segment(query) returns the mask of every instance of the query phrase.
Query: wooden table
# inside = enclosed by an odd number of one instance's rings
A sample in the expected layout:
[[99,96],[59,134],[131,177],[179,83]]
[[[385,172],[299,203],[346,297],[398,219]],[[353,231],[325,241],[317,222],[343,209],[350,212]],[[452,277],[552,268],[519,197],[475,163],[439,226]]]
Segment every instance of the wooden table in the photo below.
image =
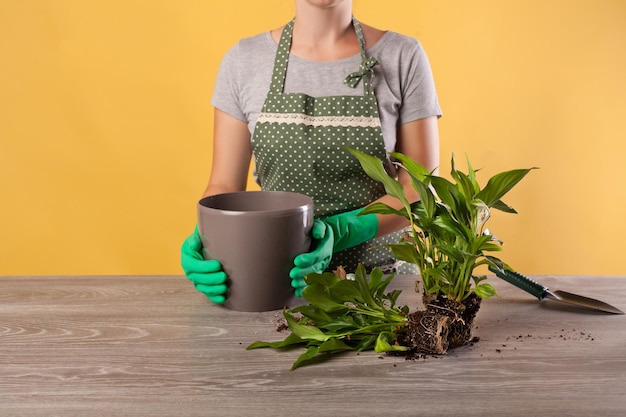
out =
[[[626,416],[626,316],[586,313],[548,301],[542,303],[498,278],[491,279],[501,296],[484,301],[473,334],[481,339],[476,343],[450,351],[447,355],[413,360],[370,352],[345,354],[320,364],[290,371],[291,364],[301,351],[244,350],[254,340],[279,340],[287,334],[277,332],[281,312],[247,313],[232,311],[213,305],[182,276],[80,276],[72,277],[0,277],[0,416],[360,416]],[[626,310],[626,277],[533,277],[550,288],[567,290],[605,301]],[[406,289],[399,300],[411,306],[419,306],[412,276],[397,276],[392,286]]]

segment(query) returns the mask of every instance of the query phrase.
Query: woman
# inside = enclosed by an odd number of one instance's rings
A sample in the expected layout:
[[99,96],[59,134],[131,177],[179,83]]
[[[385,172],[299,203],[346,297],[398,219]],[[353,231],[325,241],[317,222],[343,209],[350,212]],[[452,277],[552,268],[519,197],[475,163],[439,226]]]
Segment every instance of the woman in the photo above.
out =
[[[313,244],[311,252],[297,256],[290,274],[296,295],[301,295],[305,274],[334,269],[340,265],[350,272],[360,263],[370,269],[395,263],[393,257],[381,244],[397,242],[407,222],[398,215],[358,215],[364,207],[374,202],[383,202],[393,207],[402,208],[397,200],[385,194],[384,188],[365,174],[357,160],[341,146],[356,148],[388,162],[388,151],[403,152],[433,171],[439,164],[438,118],[441,114],[428,60],[418,41],[406,36],[361,24],[352,17],[352,0],[295,0],[296,18],[284,27],[242,40],[226,54],[220,67],[212,103],[215,107],[214,130],[214,152],[211,176],[203,196],[245,190],[251,157],[254,156],[257,180],[263,190],[293,191],[308,195],[314,199],[316,219],[312,230]],[[203,260],[201,243],[197,230],[182,245],[182,266],[187,276],[212,302],[225,303],[227,277],[217,260]],[[407,174],[401,171],[397,174],[410,200],[418,200]]]

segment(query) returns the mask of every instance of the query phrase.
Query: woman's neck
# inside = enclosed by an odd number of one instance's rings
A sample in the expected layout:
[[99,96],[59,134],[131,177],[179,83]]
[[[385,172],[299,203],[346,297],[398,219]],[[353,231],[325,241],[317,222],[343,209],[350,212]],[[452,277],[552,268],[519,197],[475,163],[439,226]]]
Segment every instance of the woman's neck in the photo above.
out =
[[301,0],[296,0],[296,16],[294,26],[291,52],[295,55],[307,59],[320,61],[341,59],[359,53],[359,48],[352,22],[352,2],[348,0],[339,1]]

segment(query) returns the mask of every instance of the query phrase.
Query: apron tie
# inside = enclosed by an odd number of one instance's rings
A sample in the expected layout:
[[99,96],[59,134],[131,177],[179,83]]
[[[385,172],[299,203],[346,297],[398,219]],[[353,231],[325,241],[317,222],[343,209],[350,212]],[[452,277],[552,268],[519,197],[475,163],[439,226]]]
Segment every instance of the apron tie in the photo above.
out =
[[377,59],[373,57],[369,57],[362,62],[359,70],[348,75],[344,81],[344,83],[350,87],[355,88],[363,78],[366,74],[371,74],[372,79],[374,75],[373,70],[374,66],[379,63]]

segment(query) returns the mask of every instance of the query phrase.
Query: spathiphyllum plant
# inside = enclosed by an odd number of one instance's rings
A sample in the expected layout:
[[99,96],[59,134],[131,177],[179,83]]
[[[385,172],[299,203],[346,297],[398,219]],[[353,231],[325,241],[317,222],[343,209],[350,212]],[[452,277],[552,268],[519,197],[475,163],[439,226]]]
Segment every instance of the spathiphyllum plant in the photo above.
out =
[[480,265],[492,265],[501,269],[504,262],[488,253],[501,251],[501,243],[489,233],[485,226],[491,215],[491,210],[495,209],[509,213],[517,213],[514,209],[502,201],[502,197],[533,169],[516,169],[500,173],[490,178],[483,189],[479,184],[475,172],[468,158],[468,173],[458,171],[453,154],[451,162],[451,174],[452,181],[432,173],[410,158],[400,153],[391,154],[398,162],[397,166],[409,174],[414,188],[421,198],[415,203],[409,202],[399,181],[387,173],[379,159],[354,149],[347,149],[357,158],[368,175],[383,184],[387,193],[402,202],[403,210],[397,210],[382,203],[376,203],[366,208],[363,213],[393,214],[407,218],[412,226],[402,241],[389,247],[397,259],[418,265],[426,296],[441,294],[460,303],[474,293],[482,299],[496,294],[494,287],[484,281],[487,276],[475,274]]
[[511,269],[491,253],[501,251],[501,244],[485,227],[493,209],[511,213],[517,212],[502,201],[502,197],[534,168],[506,171],[491,177],[481,189],[476,174],[469,161],[467,173],[457,170],[453,155],[451,166],[451,180],[440,177],[401,153],[392,153],[398,168],[406,171],[419,198],[417,202],[410,202],[401,183],[385,170],[382,160],[354,149],[345,148],[356,157],[367,174],[383,184],[387,193],[401,202],[403,208],[399,210],[382,203],[374,203],[361,212],[402,216],[409,220],[410,228],[401,241],[388,246],[397,259],[417,265],[423,286],[424,308],[411,312],[408,307],[395,305],[401,291],[385,292],[394,275],[385,277],[379,268],[372,271],[368,277],[363,266],[358,267],[353,281],[345,279],[346,275],[342,269],[333,273],[311,274],[304,277],[308,285],[302,293],[309,305],[283,311],[291,334],[280,342],[254,342],[248,349],[301,347],[305,349],[291,369],[317,362],[318,357],[349,350],[362,351],[444,354],[449,348],[465,345],[471,340],[472,324],[482,300],[496,294],[495,288],[485,281],[487,276],[476,273],[482,265]]
[[271,348],[281,349],[299,347],[306,349],[292,365],[292,370],[315,362],[322,355],[347,351],[361,351],[374,350],[379,353],[407,351],[411,348],[397,343],[398,335],[405,332],[408,320],[409,307],[395,305],[401,290],[387,292],[387,287],[394,276],[385,277],[380,269],[375,269],[368,277],[364,268],[361,264],[357,269],[353,280],[347,279],[342,267],[334,273],[310,274],[306,276],[307,287],[303,290],[303,296],[310,304],[283,311],[286,322],[291,332],[284,340],[275,342],[256,341],[246,349]]

